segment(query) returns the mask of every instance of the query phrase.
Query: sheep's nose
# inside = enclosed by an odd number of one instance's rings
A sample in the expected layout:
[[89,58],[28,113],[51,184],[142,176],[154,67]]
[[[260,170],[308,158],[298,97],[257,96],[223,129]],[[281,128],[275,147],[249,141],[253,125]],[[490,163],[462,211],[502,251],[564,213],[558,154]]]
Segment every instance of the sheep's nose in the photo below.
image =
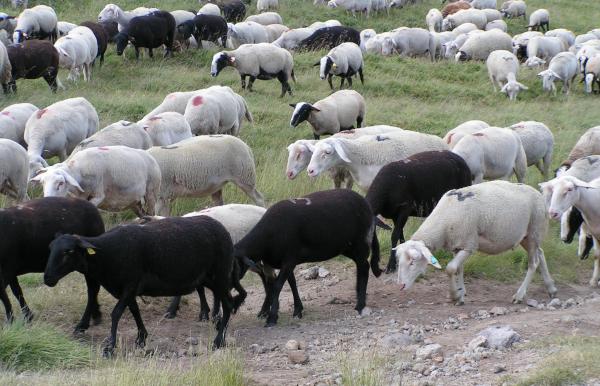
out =
[[293,179],[294,175],[293,171],[289,171],[287,172],[287,176],[289,179]]
[[320,76],[321,81],[322,80],[325,80],[325,76]]
[[550,218],[554,219],[558,219],[560,217],[560,213],[559,213],[555,211],[549,211],[549,214]]
[[310,169],[310,167],[307,171],[309,176],[313,176],[315,173],[314,169]]

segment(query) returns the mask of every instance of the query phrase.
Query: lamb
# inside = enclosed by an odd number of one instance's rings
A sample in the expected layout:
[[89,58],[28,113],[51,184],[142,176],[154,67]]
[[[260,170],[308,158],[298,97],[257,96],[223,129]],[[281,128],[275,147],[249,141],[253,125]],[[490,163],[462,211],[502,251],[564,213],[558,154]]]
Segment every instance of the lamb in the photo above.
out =
[[97,51],[97,58],[100,57],[100,65],[102,65],[104,61],[104,55],[106,51],[108,44],[109,39],[109,35],[101,24],[90,21],[85,21],[80,24],[81,26],[89,28],[92,32],[96,40],[98,50]]
[[269,37],[266,27],[261,24],[251,21],[234,24],[228,24],[228,36],[229,40],[228,47],[233,48],[237,48],[244,44],[268,43]]
[[434,35],[425,29],[417,28],[400,28],[395,30],[391,31],[391,36],[395,51],[400,55],[412,57],[426,55],[430,57],[433,62],[436,50],[436,41]]
[[314,65],[320,65],[320,79],[323,80],[327,79],[331,89],[333,90],[332,77],[335,75],[341,77],[340,90],[343,86],[346,79],[350,87],[352,87],[352,76],[358,74],[363,85],[364,85],[363,70],[364,65],[361,48],[356,44],[351,42],[346,42],[330,50],[327,55],[321,58],[319,62]]
[[25,40],[32,39],[48,39],[53,42],[57,39],[58,32],[57,27],[57,17],[55,11],[51,7],[44,5],[37,5],[35,7],[23,10],[17,19],[17,23],[13,35],[13,43],[21,43]]
[[459,2],[450,3],[445,6],[444,7],[441,12],[443,17],[445,18],[462,10],[468,9],[472,8],[470,3],[466,1],[457,1]]
[[192,96],[200,90],[194,90],[196,91],[180,92],[174,92],[169,94],[163,99],[162,103],[142,118],[141,121],[145,121],[154,116],[164,112],[177,112],[183,115],[185,112],[186,107],[189,100]]
[[[135,296],[176,296],[200,290],[205,286],[211,288],[223,306],[223,318],[217,327],[218,332],[213,344],[216,349],[225,345],[225,331],[232,311],[236,311],[246,296],[246,292],[240,284],[232,255],[233,248],[231,238],[224,227],[216,220],[203,216],[188,218],[172,218],[155,221],[144,225],[128,225],[116,227],[97,237],[83,237],[72,235],[62,235],[52,241],[49,260],[44,275],[44,283],[53,288],[61,278],[74,271],[78,271],[93,278],[118,300],[111,314],[112,324],[110,336],[103,348],[103,355],[109,357],[114,353],[118,323],[126,307],[130,309],[138,327],[136,346],[143,347],[148,334],[144,326]],[[231,296],[230,290],[233,285],[240,293],[234,300]]]
[[585,76],[584,80],[585,84],[585,93],[594,93],[594,84],[597,84],[600,92],[600,55],[596,54],[585,62],[586,66],[584,72],[585,70]]
[[289,30],[290,29],[286,26],[281,24],[272,24],[265,26],[268,36],[268,42],[273,42],[280,38],[282,34]]
[[114,21],[118,23],[118,30],[119,32],[127,28],[131,20],[135,17],[140,16],[144,16],[148,15],[153,12],[160,11],[156,8],[139,7],[131,11],[124,11],[118,6],[114,4],[107,4],[101,11],[98,16],[98,23],[109,22]]
[[91,81],[91,65],[95,59],[96,55],[92,56],[90,54],[90,48],[86,39],[80,36],[74,36],[67,36],[59,38],[54,45],[59,54],[59,66],[69,70],[68,80],[75,81],[79,74],[79,70],[83,69],[84,81]]
[[495,29],[497,29],[504,32],[507,32],[507,23],[502,20],[493,20],[495,21],[488,22],[485,27],[485,30],[488,31]]
[[218,5],[210,3],[206,3],[208,4],[203,5],[197,13],[197,15],[212,15],[219,16],[221,15],[221,11]]
[[153,49],[165,45],[165,57],[174,55],[172,53],[176,27],[174,18],[170,13],[162,11],[157,11],[145,16],[136,16],[129,22],[128,26],[119,33],[115,38],[117,51],[117,55],[122,55],[129,42],[135,47],[136,60],[139,60],[139,47],[149,48],[149,56],[153,58]]
[[67,157],[80,142],[93,134],[98,130],[99,120],[96,110],[85,98],[80,97],[62,100],[36,112],[27,121],[23,137],[28,145],[28,152],[31,174],[33,175],[43,167],[49,166],[44,158],[59,157],[60,161],[64,161]]
[[10,92],[11,85],[12,79],[12,67],[8,52],[6,46],[0,42],[0,83],[2,86],[3,92],[6,94]]
[[329,0],[326,5],[330,8],[336,8],[340,7],[347,11],[351,13],[353,17],[356,17],[356,12],[359,12],[359,14],[364,14],[368,19],[372,5],[372,0]]
[[159,166],[152,156],[144,150],[130,148],[125,146],[101,146],[82,150],[71,156],[67,162],[58,163],[41,170],[31,181],[43,184],[44,197],[63,197],[68,196],[85,199],[101,209],[109,211],[120,211],[130,208],[139,216],[154,215],[156,201],[161,182],[161,174]]
[[441,32],[442,30],[442,26],[443,18],[442,14],[439,10],[434,8],[429,10],[426,16],[426,23],[430,32]]
[[[272,24],[283,24],[283,19],[278,13],[274,12],[265,12],[256,15],[252,15],[247,17],[245,21],[252,21],[266,26]],[[277,0],[267,0],[272,1],[277,2]]]
[[[234,246],[234,257],[253,268],[259,262],[280,270],[273,284],[271,306],[267,317],[266,326],[272,326],[277,323],[279,307],[279,296],[285,280],[294,279],[293,270],[297,264],[327,260],[341,254],[353,260],[357,267],[357,301],[356,310],[361,314],[366,304],[366,292],[369,273],[369,252],[371,252],[370,266],[374,275],[378,277],[381,273],[379,266],[379,243],[377,239],[373,214],[366,200],[357,193],[347,189],[336,189],[313,193],[302,197],[280,201],[269,208],[254,228]],[[301,316],[302,308],[296,305],[293,316]],[[328,236],[331,229],[336,229],[338,235],[333,238]],[[282,233],[287,237],[281,238]]]
[[302,28],[291,29],[285,32],[278,38],[272,44],[288,50],[294,50],[298,48],[299,43],[313,34],[314,30],[308,27]]
[[25,148],[27,145],[24,139],[24,134],[26,122],[32,114],[38,110],[38,108],[32,104],[28,103],[19,103],[17,104],[9,105],[0,112],[0,138],[9,139],[19,144]]
[[452,151],[461,156],[470,168],[474,184],[480,183],[485,179],[509,179],[514,172],[519,183],[524,181],[527,169],[527,159],[519,135],[510,129],[495,127],[488,127],[476,133],[464,136],[456,145]]
[[528,30],[532,31],[536,31],[540,29],[547,31],[549,30],[549,22],[550,18],[548,10],[544,9],[539,9],[531,13],[529,21]]
[[508,19],[513,18],[517,18],[521,16],[526,20],[526,11],[527,7],[525,2],[521,0],[510,0],[506,1],[502,4],[500,12],[502,13],[504,17]]
[[578,65],[577,60],[574,54],[570,52],[561,52],[553,58],[550,62],[548,69],[537,74],[542,80],[543,89],[548,92],[553,91],[555,96],[557,91],[553,80],[558,79],[563,81],[563,93],[568,95],[573,81],[577,75]]
[[[366,195],[366,199],[373,211],[374,216],[380,215],[385,218],[393,220],[394,226],[391,236],[391,245],[393,249],[398,242],[405,243],[403,229],[410,216],[422,217],[428,216],[442,196],[449,190],[460,188],[471,185],[471,173],[468,166],[461,157],[449,151],[428,151],[415,154],[403,160],[390,163],[382,168],[373,181]],[[396,260],[392,249],[386,272],[390,273],[396,271]]]
[[575,38],[576,38],[575,34],[571,31],[563,28],[558,28],[560,29],[555,29],[548,31],[544,34],[545,36],[556,37],[560,38],[564,41],[567,46],[568,47],[569,47],[575,44]]
[[345,166],[360,189],[367,192],[378,171],[388,163],[400,160],[419,152],[431,150],[448,150],[447,145],[437,136],[404,130],[398,132],[365,136],[355,139],[347,139],[339,137],[331,137],[317,142],[311,149],[313,153],[307,171],[309,176],[314,177],[333,167],[340,166]]
[[0,138],[0,193],[1,193],[19,202],[28,200],[27,190],[28,176],[28,159],[26,150],[17,143],[9,139]]
[[[191,20],[186,21],[177,25],[177,33],[185,40],[186,40],[193,36],[197,42],[205,41],[209,41],[217,44],[221,44],[224,48],[226,45],[228,30],[228,25],[224,18],[219,15],[206,15],[202,14],[196,16]],[[197,48],[201,48],[201,44],[199,43]]]
[[21,78],[30,79],[44,78],[51,90],[55,93],[59,87],[64,88],[57,77],[59,68],[59,54],[51,42],[38,40],[29,40],[19,44],[15,44],[7,47],[7,51],[12,69],[11,80],[9,84],[10,91],[17,92],[16,80]]
[[464,136],[475,133],[483,129],[490,127],[488,123],[478,120],[471,120],[460,124],[453,129],[447,132],[447,133],[443,138],[444,141],[448,146],[451,151],[456,145]]
[[358,92],[350,90],[340,90],[323,99],[311,104],[306,102],[302,102],[289,105],[294,109],[290,123],[290,127],[296,127],[304,121],[308,121],[313,130],[313,135],[315,140],[319,140],[321,135],[326,134],[332,135],[341,131],[346,130],[355,129],[354,122],[356,122],[356,128],[363,128],[364,118],[366,113],[365,100]]
[[[84,236],[96,236],[104,232],[104,226],[103,221],[97,209],[86,201],[69,198],[58,198],[54,197],[33,200],[0,211],[0,222],[4,236],[0,256],[0,279],[3,283],[0,287],[0,298],[5,308],[7,321],[13,321],[12,307],[6,292],[6,286],[10,285],[12,291],[18,301],[24,317],[28,321],[33,320],[33,314],[26,302],[21,288],[18,281],[18,276],[26,273],[43,272],[48,260],[48,246],[58,232],[74,233]],[[89,276],[85,275],[87,287],[87,305],[80,321],[75,328],[75,332],[84,332],[89,326],[91,317],[96,324],[100,322],[101,316],[97,298],[99,287],[98,283]]]
[[575,161],[581,158],[592,155],[600,154],[600,125],[589,129],[581,136],[570,152],[567,158],[563,161],[557,170],[555,175],[559,176],[563,172],[569,169]]
[[158,214],[168,216],[170,212],[171,203],[178,197],[201,197],[211,195],[215,205],[223,205],[222,188],[227,182],[231,182],[240,188],[259,206],[264,206],[264,199],[262,195],[256,188],[256,174],[253,154],[250,148],[242,141],[236,137],[225,135],[211,135],[191,138],[167,147],[154,147],[147,151],[159,163],[162,176],[162,181],[156,209]]
[[490,30],[469,37],[461,47],[455,57],[456,61],[479,60],[486,60],[491,53],[496,50],[504,50],[508,51],[512,50],[512,39],[508,34],[499,30]]
[[148,134],[152,141],[152,146],[167,146],[192,137],[190,125],[183,115],[177,112],[164,112],[140,121],[138,123]]
[[500,88],[500,91],[506,93],[510,100],[516,100],[518,93],[522,90],[526,90],[529,88],[515,80],[519,70],[519,62],[517,58],[512,52],[504,50],[496,50],[490,54],[486,62],[488,73],[494,89],[496,93],[496,82]]
[[312,51],[324,49],[331,49],[345,42],[350,42],[360,45],[360,35],[359,31],[351,27],[337,26],[332,26],[318,29],[299,43],[297,49],[302,50]]
[[530,39],[527,46],[527,61],[524,63],[529,67],[533,67],[544,64],[560,53],[567,51],[568,47],[562,38],[556,37],[542,36],[538,36]]
[[513,249],[518,243],[526,250],[528,257],[528,269],[524,280],[513,298],[513,302],[518,303],[522,302],[535,271],[539,266],[546,288],[551,298],[555,297],[557,290],[547,268],[546,262],[541,245],[547,229],[548,221],[545,212],[545,204],[541,194],[528,185],[511,183],[506,181],[493,181],[450,191],[444,195],[430,215],[408,241],[395,248],[398,262],[398,280],[402,289],[410,289],[417,277],[426,271],[429,264],[441,270],[441,266],[431,252],[443,249],[453,253],[454,257],[446,268],[449,278],[450,296],[457,306],[464,304],[465,289],[463,277],[464,263],[471,254],[477,251],[488,254],[496,254]]
[[552,133],[546,125],[540,122],[534,121],[523,121],[510,126],[509,128],[517,133],[520,139],[526,155],[527,162],[527,166],[535,165],[542,174],[544,179],[548,179],[552,159],[554,144],[554,138]]
[[230,88],[226,86],[214,86],[209,88],[199,91],[192,96],[188,102],[185,110],[184,117],[189,124],[191,131],[194,135],[221,134],[229,134],[237,137],[242,126],[244,116],[249,122],[253,122],[253,118],[243,97],[236,93]]
[[442,27],[444,31],[452,30],[458,26],[465,23],[472,23],[476,25],[479,29],[484,29],[488,21],[485,12],[477,9],[467,9],[465,10],[461,10],[454,14],[448,16],[444,19]]
[[276,9],[279,7],[278,0],[258,0],[256,5],[257,7],[257,11],[260,13],[267,11],[270,9]]
[[[242,88],[251,91],[255,79],[266,80],[277,78],[281,84],[282,91],[280,97],[284,96],[286,91],[292,96],[292,90],[289,84],[289,78],[295,80],[293,69],[294,65],[292,55],[286,50],[268,43],[242,45],[238,49],[226,52],[224,51],[214,54],[211,65],[211,76],[215,77],[227,66],[235,67],[240,75]],[[250,77],[248,85],[246,88],[246,77]]]
[[72,152],[71,156],[82,150],[94,147],[102,147],[119,145],[137,149],[148,150],[153,144],[152,139],[142,126],[136,123],[122,120],[111,124],[100,130],[78,144]]
[[56,36],[61,37],[66,36],[69,32],[69,31],[78,26],[76,24],[64,21],[61,21],[57,22],[57,31],[58,35]]

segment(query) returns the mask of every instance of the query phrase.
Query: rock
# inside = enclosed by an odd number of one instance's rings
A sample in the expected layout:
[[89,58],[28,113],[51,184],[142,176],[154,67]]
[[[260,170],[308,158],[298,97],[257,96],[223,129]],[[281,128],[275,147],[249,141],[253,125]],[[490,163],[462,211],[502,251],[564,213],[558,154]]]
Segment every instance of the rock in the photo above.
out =
[[288,358],[291,364],[304,364],[308,362],[309,361],[309,357],[305,350],[290,350],[292,351],[288,351]]
[[330,272],[326,269],[322,267],[319,267],[318,270],[318,277],[320,278],[324,278],[330,275]]
[[562,303],[559,298],[554,298],[548,303],[548,307],[560,308],[562,304]]
[[461,313],[457,315],[456,318],[461,321],[465,320],[470,319],[470,316],[468,314],[464,313]]
[[487,340],[485,347],[496,349],[502,349],[510,347],[516,342],[520,340],[520,335],[509,326],[492,326],[480,332],[479,335],[485,337]]
[[500,315],[504,315],[508,313],[508,309],[504,307],[500,307],[496,306],[498,307],[493,307],[490,311],[491,314],[499,316]]
[[420,374],[422,374],[427,368],[425,364],[423,363],[417,363],[412,367],[412,371],[416,372]]
[[189,345],[198,345],[199,343],[199,341],[197,337],[190,337],[186,339],[185,343]]
[[430,345],[423,346],[416,350],[416,358],[419,360],[429,359],[433,357],[434,356],[443,356],[442,350],[442,346],[439,344],[428,344]]
[[384,347],[389,348],[403,347],[414,343],[414,339],[409,335],[401,333],[396,333],[389,335],[385,336],[381,341],[381,343]]
[[442,363],[444,361],[444,357],[440,355],[432,357],[433,362],[438,363]]
[[312,280],[316,279],[319,275],[319,267],[317,266],[313,266],[315,267],[312,267],[302,271],[302,275],[303,275],[305,280]]
[[363,317],[371,315],[372,311],[370,307],[364,307],[362,311],[360,312],[360,316]]
[[565,315],[561,317],[560,321],[566,323],[574,322],[575,321],[575,317],[571,315]]
[[476,318],[481,319],[486,319],[491,317],[490,313],[486,310],[480,310],[476,312]]
[[298,341],[294,340],[288,340],[285,346],[286,349],[289,350],[298,350],[300,349]]
[[328,303],[329,304],[349,304],[352,302],[349,300],[345,299],[341,299],[337,297],[333,297]]
[[534,299],[528,299],[526,302],[527,306],[534,308],[537,308],[539,303]]
[[494,366],[493,372],[496,374],[506,371],[506,366],[503,364],[498,364]]
[[468,347],[471,350],[473,350],[477,348],[478,347],[484,347],[487,343],[487,338],[484,336],[480,335],[476,337],[469,342]]
[[569,308],[577,305],[577,302],[572,298],[568,298],[563,304],[563,308]]

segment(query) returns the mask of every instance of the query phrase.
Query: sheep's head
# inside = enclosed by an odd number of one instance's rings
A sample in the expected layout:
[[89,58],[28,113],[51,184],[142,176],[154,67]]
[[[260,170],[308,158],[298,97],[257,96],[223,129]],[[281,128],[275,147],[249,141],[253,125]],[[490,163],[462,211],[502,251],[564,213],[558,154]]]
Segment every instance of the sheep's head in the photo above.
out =
[[290,107],[294,108],[291,119],[290,124],[291,127],[295,127],[304,121],[307,120],[312,111],[317,112],[321,111],[310,104],[305,102],[301,102],[296,104],[290,104]]
[[337,8],[338,6],[335,0],[330,0],[329,2],[328,0],[327,6],[330,8]]
[[187,21],[182,23],[177,26],[177,32],[185,39],[189,39],[194,32],[195,26],[193,22],[194,21],[189,20]]
[[98,21],[101,22],[112,21],[117,19],[118,17],[118,8],[119,7],[114,4],[107,4],[98,15]]
[[87,255],[95,255],[98,248],[89,242],[75,235],[62,235],[58,234],[54,240],[50,243],[50,253],[44,274],[44,283],[51,287],[55,286],[59,280],[71,272],[76,271],[83,273],[87,273]]
[[298,174],[307,167],[310,161],[312,154],[310,147],[302,139],[288,146],[288,160],[286,170],[286,174],[289,179],[292,180],[297,177]]
[[556,91],[556,87],[554,84],[554,79],[558,79],[562,80],[560,76],[555,72],[549,69],[538,73],[538,75],[542,80],[543,90],[546,91]]
[[521,90],[526,90],[529,88],[519,82],[515,81],[509,81],[504,85],[500,91],[501,92],[506,94],[510,101],[511,100],[516,100],[516,99],[518,95]]
[[227,66],[234,65],[236,58],[232,56],[225,52],[219,52],[213,56],[211,67],[211,76],[216,77],[221,71],[221,70]]
[[425,273],[429,264],[439,269],[442,268],[437,259],[432,254],[422,241],[410,240],[394,248],[398,267],[398,281],[401,287],[401,290],[410,288],[419,276]]
[[442,31],[450,31],[454,29],[454,23],[449,19],[447,18],[443,20],[442,25]]
[[547,205],[549,217],[557,221],[579,198],[579,189],[595,188],[593,186],[574,177],[570,176],[561,176],[547,182],[539,184]]
[[43,185],[44,197],[64,197],[68,195],[71,190],[75,189],[82,193],[84,191],[77,181],[66,171],[57,167],[58,164],[41,171],[34,177],[30,181],[40,183]]
[[309,164],[307,168],[307,172],[310,177],[315,177],[332,167],[336,166],[345,162],[350,163],[351,161],[348,157],[344,149],[340,140],[336,138],[329,138],[318,142],[313,146],[309,146],[313,153]]
[[546,61],[542,59],[535,56],[531,57],[530,57],[525,61],[524,66],[526,66],[530,68],[540,67],[544,65],[546,62]]
[[321,80],[325,80],[328,74],[329,74],[338,67],[336,65],[330,56],[325,56],[321,58],[319,62],[315,63],[314,66],[320,66],[320,78]]
[[470,56],[465,52],[461,50],[455,56],[455,61],[457,62],[462,61],[466,61],[470,59]]
[[123,53],[129,42],[129,35],[123,32],[121,32],[116,35],[115,34],[114,40],[116,45],[116,49],[117,55],[121,56]]

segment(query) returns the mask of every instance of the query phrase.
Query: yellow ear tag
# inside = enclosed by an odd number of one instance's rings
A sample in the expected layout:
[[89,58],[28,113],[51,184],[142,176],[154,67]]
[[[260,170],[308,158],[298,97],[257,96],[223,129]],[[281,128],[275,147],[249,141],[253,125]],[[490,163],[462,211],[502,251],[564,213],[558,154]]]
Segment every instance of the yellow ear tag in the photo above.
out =
[[92,255],[96,254],[95,250],[92,248],[87,248],[87,253],[90,255]]

